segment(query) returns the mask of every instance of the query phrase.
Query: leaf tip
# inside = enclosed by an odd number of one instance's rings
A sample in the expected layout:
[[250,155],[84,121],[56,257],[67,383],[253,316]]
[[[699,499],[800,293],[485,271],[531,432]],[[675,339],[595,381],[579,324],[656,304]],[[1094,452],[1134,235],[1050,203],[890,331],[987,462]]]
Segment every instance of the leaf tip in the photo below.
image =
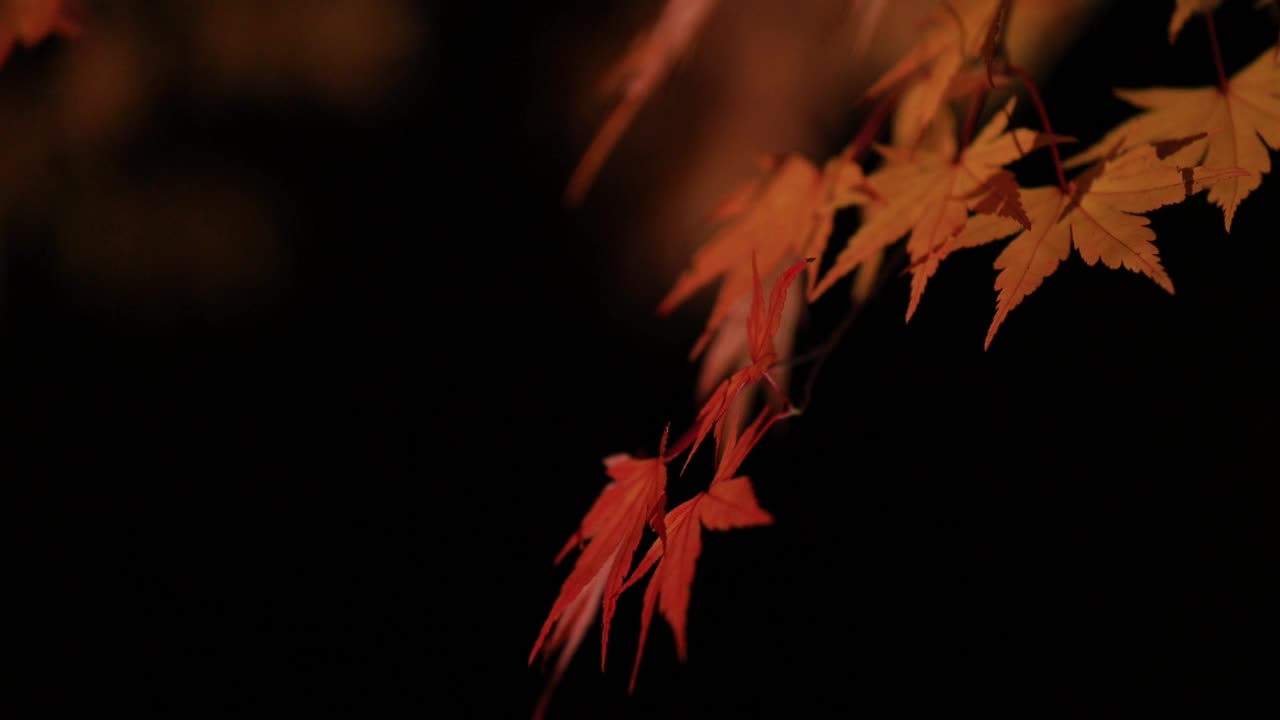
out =
[[1004,319],[1004,314],[998,312],[987,332],[983,346],[984,352],[988,351],[992,342]]
[[811,304],[815,302],[828,290],[832,283],[829,276],[825,276],[814,285],[807,294],[807,302]]
[[668,317],[674,310],[675,304],[665,299],[656,307],[656,315],[659,317]]
[[707,330],[702,333],[691,350],[688,357],[690,362],[696,361],[703,353],[711,342],[713,335],[711,331]]

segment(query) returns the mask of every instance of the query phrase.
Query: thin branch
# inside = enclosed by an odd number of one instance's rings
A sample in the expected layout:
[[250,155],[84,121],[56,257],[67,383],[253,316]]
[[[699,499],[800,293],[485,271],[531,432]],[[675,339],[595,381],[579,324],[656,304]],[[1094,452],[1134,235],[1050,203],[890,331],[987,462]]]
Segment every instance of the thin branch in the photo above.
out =
[[[798,406],[793,406],[793,415],[802,415],[810,406],[816,382],[827,360],[859,317],[867,303],[863,302],[853,304],[846,316],[827,339],[817,347],[794,360],[793,365],[814,361],[814,366],[807,375],[801,402]],[[881,268],[874,288],[869,297],[877,296],[890,277],[897,276],[907,256],[900,252],[895,254],[893,260],[884,264]]]
[[[1027,90],[1038,113],[1043,127],[1046,134],[1053,135],[1054,132],[1038,88],[1034,81],[1022,66],[1010,65],[1009,70],[1017,76]],[[1067,183],[1060,155],[1056,143],[1051,143],[1049,147],[1060,187],[1064,194],[1069,194],[1069,187]]]
[[816,362],[806,378],[800,405],[794,407],[794,415],[802,415],[811,404],[813,391],[818,377],[825,363],[839,343],[861,314],[864,303],[854,304],[839,325],[828,339],[817,350]]
[[1228,79],[1225,71],[1221,53],[1216,25],[1212,11],[1203,13],[1205,18],[1211,43],[1212,52],[1221,91],[1225,94],[1228,92]]

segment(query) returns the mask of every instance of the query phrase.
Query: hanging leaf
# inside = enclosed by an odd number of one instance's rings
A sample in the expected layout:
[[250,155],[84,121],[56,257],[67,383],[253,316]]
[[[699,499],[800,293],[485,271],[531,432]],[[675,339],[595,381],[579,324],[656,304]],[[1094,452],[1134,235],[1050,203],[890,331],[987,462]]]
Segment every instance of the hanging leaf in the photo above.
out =
[[1270,49],[1261,54],[1249,65],[1230,78],[1226,87],[1166,88],[1115,91],[1120,98],[1147,111],[1115,127],[1098,143],[1064,162],[1065,167],[1075,167],[1101,158],[1118,146],[1122,148],[1214,131],[1206,144],[1195,144],[1170,155],[1171,163],[1180,166],[1232,167],[1247,171],[1215,185],[1209,192],[1208,200],[1224,210],[1225,229],[1229,232],[1238,206],[1261,182],[1261,176],[1271,171],[1269,149],[1280,150],[1280,67]]
[[771,414],[766,410],[736,439],[727,442],[715,475],[708,489],[672,510],[666,517],[667,537],[656,540],[625,584],[623,591],[657,565],[645,592],[639,643],[628,689],[633,692],[655,606],[671,626],[675,636],[678,657],[683,663],[687,658],[687,617],[691,587],[701,549],[701,529],[720,530],[768,525],[772,523],[772,517],[758,506],[749,478],[734,476],[746,456],[772,424],[788,414]]
[[1155,145],[1143,145],[1124,151],[1116,150],[1071,183],[1068,193],[1055,186],[1027,189],[1021,194],[1032,226],[1026,230],[1018,221],[993,215],[976,216],[942,254],[966,247],[976,247],[1021,231],[996,259],[997,310],[984,343],[987,348],[1010,312],[1050,276],[1074,246],[1089,266],[1101,262],[1112,270],[1122,267],[1147,276],[1171,294],[1175,286],[1162,266],[1154,243],[1156,236],[1143,213],[1178,202],[1209,187],[1225,183],[1245,174],[1238,168],[1183,168],[1161,157]]

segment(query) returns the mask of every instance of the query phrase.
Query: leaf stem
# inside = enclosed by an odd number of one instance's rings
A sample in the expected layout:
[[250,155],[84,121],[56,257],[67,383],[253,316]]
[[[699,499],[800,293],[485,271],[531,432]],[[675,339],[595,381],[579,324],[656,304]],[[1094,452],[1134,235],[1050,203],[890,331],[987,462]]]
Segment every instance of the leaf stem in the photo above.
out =
[[1204,13],[1210,39],[1212,52],[1220,88],[1224,95],[1228,92],[1228,80],[1225,71],[1221,53],[1216,25],[1212,12],[1210,11]]
[[[793,415],[803,415],[808,409],[812,401],[814,388],[818,377],[827,360],[862,313],[867,302],[854,303],[845,317],[828,338],[819,346],[797,358],[796,365],[814,360],[814,365],[807,375],[800,405],[793,405]],[[887,260],[881,268],[876,279],[875,287],[868,297],[876,297],[889,279],[898,273],[907,256],[899,250],[893,256],[892,260]]]
[[816,349],[817,354],[814,365],[807,376],[800,405],[793,407],[796,415],[802,415],[811,404],[813,392],[818,377],[825,363],[841,340],[861,314],[864,304],[854,304],[840,324],[823,344]]
[[[1009,70],[1017,76],[1028,92],[1038,113],[1045,132],[1050,135],[1054,133],[1048,114],[1037,86],[1032,78],[1020,65],[1010,65]],[[1069,194],[1070,190],[1066,180],[1061,158],[1056,143],[1050,143],[1049,147],[1060,187],[1064,194]]]

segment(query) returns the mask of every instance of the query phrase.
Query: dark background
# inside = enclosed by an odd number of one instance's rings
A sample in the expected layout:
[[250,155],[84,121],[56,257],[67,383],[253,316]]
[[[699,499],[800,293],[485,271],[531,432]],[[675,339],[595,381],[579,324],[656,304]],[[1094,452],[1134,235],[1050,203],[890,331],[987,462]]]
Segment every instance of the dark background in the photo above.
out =
[[[127,155],[141,168],[212,156],[251,173],[285,201],[281,234],[293,266],[288,280],[246,306],[109,302],[68,280],[45,223],[8,221],[2,281],[6,595],[14,604],[2,643],[14,662],[12,702],[176,711],[335,711],[524,718],[543,681],[524,661],[564,573],[550,561],[604,481],[599,458],[618,451],[652,451],[665,422],[688,423],[694,370],[683,359],[709,296],[665,321],[651,313],[670,278],[618,291],[619,249],[600,234],[629,202],[608,172],[582,212],[564,211],[558,196],[585,137],[538,113],[569,93],[551,80],[558,68],[536,53],[546,32],[586,38],[611,12],[562,3],[485,15],[454,4],[422,13],[438,44],[412,61],[394,100],[370,121],[291,100],[212,109],[177,93]],[[1139,277],[1070,260],[1011,316],[988,353],[980,345],[992,311],[992,246],[949,259],[910,326],[902,324],[908,283],[891,281],[831,357],[810,412],[768,437],[747,464],[774,527],[706,536],[690,611],[690,664],[678,665],[667,625],[656,621],[635,696],[624,691],[638,625],[639,593],[621,600],[608,675],[597,670],[598,630],[589,636],[552,704],[552,717],[801,717],[981,710],[1036,717],[1096,714],[1099,707],[1205,709],[1215,716],[1237,715],[1275,678],[1279,500],[1275,443],[1280,422],[1276,321],[1280,186],[1272,174],[1240,207],[1231,236],[1203,197],[1151,214],[1176,296]],[[1214,82],[1203,23],[1192,21],[1174,48],[1145,3],[1116,3],[1076,43],[1042,88],[1057,130],[1091,140],[1128,114],[1109,87]],[[1275,40],[1265,15],[1235,1],[1218,14],[1229,72]],[[801,329],[801,348],[821,342],[845,312],[830,299],[813,307]],[[39,72],[62,43],[15,58],[0,75]],[[1047,166],[1026,166],[1028,184],[1050,181]],[[673,502],[693,494],[696,482],[672,483]]]

